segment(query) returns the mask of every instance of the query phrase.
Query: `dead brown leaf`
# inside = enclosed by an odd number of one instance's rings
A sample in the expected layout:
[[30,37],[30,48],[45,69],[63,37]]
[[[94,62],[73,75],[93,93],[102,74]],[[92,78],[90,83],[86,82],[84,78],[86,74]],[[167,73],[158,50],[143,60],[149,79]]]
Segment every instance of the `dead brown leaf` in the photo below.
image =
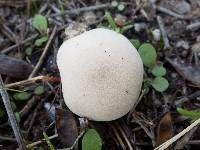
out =
[[[72,113],[68,110],[60,109],[61,108],[56,108],[56,126],[58,134],[58,137],[61,142],[62,146],[65,147],[71,147],[75,141],[78,136],[78,131],[76,122],[75,118],[74,118]],[[78,149],[78,145],[77,144],[74,148],[74,150],[76,150]]]
[[170,112],[167,112],[162,118],[159,123],[157,131],[157,135],[156,144],[157,146],[161,144],[169,139],[173,136],[173,124],[171,114]]
[[23,78],[27,77],[32,70],[32,69],[31,65],[30,65],[24,61],[19,59],[14,58],[6,56],[7,55],[0,55],[0,74],[6,75],[11,77],[18,78]]
[[193,65],[189,64],[188,64],[185,62],[181,60],[175,59],[171,59],[167,58],[168,61],[181,76],[186,80],[187,80],[193,84],[197,86],[200,86],[200,67],[198,66]]

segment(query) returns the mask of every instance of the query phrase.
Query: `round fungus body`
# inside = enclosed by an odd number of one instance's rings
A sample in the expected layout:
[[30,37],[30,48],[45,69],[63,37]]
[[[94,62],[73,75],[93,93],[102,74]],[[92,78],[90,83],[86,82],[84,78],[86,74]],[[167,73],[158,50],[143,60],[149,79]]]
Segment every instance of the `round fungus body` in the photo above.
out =
[[58,52],[57,58],[57,62],[61,77],[63,95],[65,103],[71,111],[80,116],[85,117],[91,120],[100,121],[109,121],[117,119],[128,113],[138,98],[141,89],[143,78],[143,65],[140,57],[137,51],[126,37],[114,31],[100,28],[88,31],[80,35],[65,41],[61,46]]

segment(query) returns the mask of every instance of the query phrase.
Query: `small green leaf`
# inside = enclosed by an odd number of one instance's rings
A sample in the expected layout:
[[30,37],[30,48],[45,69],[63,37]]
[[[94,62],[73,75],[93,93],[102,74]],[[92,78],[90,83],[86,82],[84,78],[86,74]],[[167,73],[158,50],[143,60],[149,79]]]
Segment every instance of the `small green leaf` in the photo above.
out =
[[44,92],[44,86],[40,85],[42,86],[39,86],[34,89],[34,93],[37,95],[42,95]]
[[88,129],[86,133],[85,133],[83,138],[82,141],[82,150],[101,150],[102,148],[102,142],[101,138],[98,133],[95,129]]
[[136,49],[138,49],[139,48],[141,44],[139,40],[137,39],[130,39],[131,42]]
[[184,116],[192,118],[194,120],[195,120],[199,118],[200,118],[200,110],[189,111],[185,109],[179,108],[177,108],[177,112]]
[[118,6],[118,2],[114,0],[114,1],[111,2],[111,6],[113,7],[117,7]]
[[2,108],[0,106],[0,118],[4,116],[4,112]]
[[18,123],[20,123],[21,120],[19,112],[15,112],[15,116]]
[[44,148],[40,146],[38,149],[39,150],[46,150]]
[[32,53],[32,49],[33,51],[32,47],[27,47],[25,50],[26,55],[31,55]]
[[42,32],[47,32],[47,30],[48,26],[46,17],[41,15],[35,15],[33,19],[33,23],[32,21],[34,27],[38,30]]
[[117,8],[118,8],[119,11],[123,11],[125,7],[123,4],[119,4]]
[[110,12],[106,12],[105,15],[106,18],[109,24],[113,30],[117,30],[118,28],[116,24],[115,23],[115,22],[112,17]]
[[50,149],[51,150],[55,150],[55,149],[48,136],[45,131],[44,133],[43,131],[43,134],[44,138],[48,145]]
[[151,71],[154,76],[158,77],[161,76],[159,77],[166,75],[166,69],[164,67],[160,66],[156,66],[151,70],[153,71]]
[[147,67],[151,68],[155,65],[156,61],[156,58],[157,56],[155,48],[150,44],[149,43],[145,43],[140,46],[138,51],[140,55],[144,65]]
[[168,81],[164,78],[162,77],[156,77],[152,82],[151,84],[156,91],[161,92],[165,91],[168,87],[169,85]]
[[16,93],[12,96],[16,99],[14,100],[19,100],[23,101],[29,99],[31,96],[31,94],[27,92],[19,92],[21,93]]
[[39,47],[40,46],[41,46],[45,43],[47,42],[48,38],[47,36],[44,36],[40,38],[35,41],[35,45]]
[[14,111],[18,108],[17,107],[14,101],[11,101],[11,106],[13,111]]

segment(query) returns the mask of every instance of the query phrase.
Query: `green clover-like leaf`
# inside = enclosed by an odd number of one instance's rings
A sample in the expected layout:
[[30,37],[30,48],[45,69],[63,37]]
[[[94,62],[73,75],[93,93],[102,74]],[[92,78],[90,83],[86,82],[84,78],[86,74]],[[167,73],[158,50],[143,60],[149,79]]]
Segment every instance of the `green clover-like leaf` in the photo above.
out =
[[35,28],[41,32],[45,32],[46,34],[48,26],[47,19],[45,16],[39,15],[35,15],[33,19],[33,22],[32,23]]
[[95,129],[88,129],[86,133],[84,135],[82,141],[82,150],[101,150],[102,146],[102,141],[98,133]]
[[166,75],[166,69],[162,66],[155,66],[151,71],[151,72],[154,76],[158,77],[161,76],[159,77]]
[[47,36],[44,36],[40,38],[35,41],[35,45],[39,47],[43,45],[43,44],[47,42],[48,38]]
[[169,86],[169,83],[165,78],[161,77],[156,77],[152,82],[151,84],[156,91],[161,92],[165,91]]
[[151,68],[155,65],[156,61],[156,58],[157,56],[155,48],[150,44],[149,43],[145,43],[140,46],[138,51],[140,55],[144,65],[149,68]]

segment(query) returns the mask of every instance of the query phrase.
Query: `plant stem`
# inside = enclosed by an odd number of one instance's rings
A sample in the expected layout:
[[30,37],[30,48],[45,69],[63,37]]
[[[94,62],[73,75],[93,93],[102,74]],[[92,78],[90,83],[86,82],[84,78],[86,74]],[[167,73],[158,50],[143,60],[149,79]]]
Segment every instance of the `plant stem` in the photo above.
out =
[[4,86],[1,75],[0,76],[0,93],[2,97],[3,102],[6,109],[6,111],[8,115],[9,120],[15,136],[20,150],[26,150],[26,146],[21,133],[19,126],[15,117],[15,115],[12,109],[8,94],[7,93],[4,87]]

